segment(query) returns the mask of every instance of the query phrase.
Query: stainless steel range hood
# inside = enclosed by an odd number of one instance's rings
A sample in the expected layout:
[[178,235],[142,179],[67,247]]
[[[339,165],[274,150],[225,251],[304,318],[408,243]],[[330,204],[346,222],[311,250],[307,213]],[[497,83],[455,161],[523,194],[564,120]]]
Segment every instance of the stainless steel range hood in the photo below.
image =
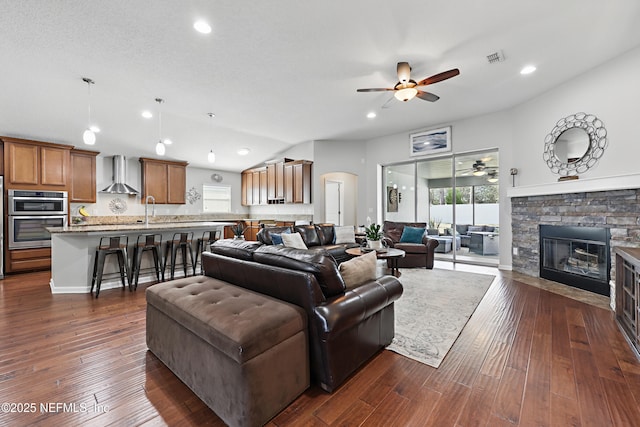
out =
[[139,192],[127,184],[126,183],[126,158],[122,155],[114,155],[112,162],[113,178],[112,176],[113,183],[101,191],[105,193],[120,194],[130,194],[135,195]]

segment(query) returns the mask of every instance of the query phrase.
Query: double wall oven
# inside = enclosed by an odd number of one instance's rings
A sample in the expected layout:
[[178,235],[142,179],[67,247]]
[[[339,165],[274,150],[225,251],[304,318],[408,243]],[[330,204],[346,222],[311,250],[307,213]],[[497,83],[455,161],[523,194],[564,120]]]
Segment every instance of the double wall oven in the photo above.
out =
[[8,249],[20,249],[50,247],[51,243],[50,233],[45,229],[49,227],[57,227],[67,225],[68,203],[67,192],[59,191],[8,190]]

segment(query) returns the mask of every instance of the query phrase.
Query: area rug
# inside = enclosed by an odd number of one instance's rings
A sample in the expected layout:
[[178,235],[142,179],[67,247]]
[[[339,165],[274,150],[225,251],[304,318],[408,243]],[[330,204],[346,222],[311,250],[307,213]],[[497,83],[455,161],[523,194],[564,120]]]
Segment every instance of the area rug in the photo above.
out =
[[438,368],[487,291],[495,276],[449,270],[435,269],[431,270],[421,269],[402,269],[400,280],[404,288],[403,296],[395,302],[395,338],[387,349],[433,367]]

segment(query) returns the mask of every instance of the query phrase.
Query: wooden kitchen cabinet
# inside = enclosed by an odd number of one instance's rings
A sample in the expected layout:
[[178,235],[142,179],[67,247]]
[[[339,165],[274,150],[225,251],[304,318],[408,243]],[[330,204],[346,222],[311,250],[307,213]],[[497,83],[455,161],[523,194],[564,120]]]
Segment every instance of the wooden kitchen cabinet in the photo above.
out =
[[187,162],[161,160],[146,158],[140,158],[142,179],[142,194],[141,199],[144,203],[149,195],[154,197],[156,204],[185,204],[186,184],[186,170]]
[[[311,168],[312,162],[302,160],[302,161],[291,162],[292,170],[288,173],[293,176],[289,178],[285,178],[285,182],[292,186],[291,187],[288,192],[291,202],[289,203],[311,203]],[[285,188],[285,194],[287,194],[287,190]]]
[[268,203],[281,203],[284,199],[284,167],[285,161],[290,161],[289,158],[275,162],[267,164],[267,197]]
[[280,161],[268,163],[266,167],[252,169],[243,171],[242,176],[242,204],[245,206],[271,204],[294,203],[311,203],[311,167],[313,162],[305,160],[295,161],[288,159]]
[[93,151],[77,149],[73,149],[70,154],[71,168],[71,173],[69,199],[70,202],[85,203],[96,203],[96,157],[100,153]]
[[244,206],[249,206],[253,204],[253,176],[252,172],[246,172],[246,171],[242,173],[241,180],[241,204]]
[[70,153],[73,146],[37,141],[33,141],[7,137],[1,137],[4,147],[5,186],[9,189],[34,189],[68,191],[71,173],[71,165]]
[[5,271],[8,273],[14,273],[47,269],[51,267],[51,248],[31,248],[29,249],[20,249],[8,250],[6,253],[6,260]]

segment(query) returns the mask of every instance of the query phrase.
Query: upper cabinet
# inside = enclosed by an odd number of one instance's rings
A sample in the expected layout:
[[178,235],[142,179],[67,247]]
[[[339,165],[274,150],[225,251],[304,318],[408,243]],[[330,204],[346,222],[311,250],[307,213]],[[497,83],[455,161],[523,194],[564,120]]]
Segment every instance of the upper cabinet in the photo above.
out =
[[70,154],[71,168],[71,174],[69,198],[69,202],[88,203],[96,203],[96,157],[100,153],[93,151],[77,149],[73,149]]
[[147,196],[153,196],[156,204],[185,204],[186,184],[186,172],[187,162],[161,160],[146,158],[140,158],[142,178],[142,200],[146,201]]
[[5,137],[1,137],[4,147],[4,160],[5,182],[6,188],[21,189],[39,188],[37,189],[68,190],[71,174],[71,167],[70,153],[73,146]]
[[242,176],[242,204],[245,206],[271,204],[296,203],[311,203],[311,167],[313,162],[305,160],[298,160],[284,159],[276,162],[269,162],[266,167],[257,168],[243,171]]

